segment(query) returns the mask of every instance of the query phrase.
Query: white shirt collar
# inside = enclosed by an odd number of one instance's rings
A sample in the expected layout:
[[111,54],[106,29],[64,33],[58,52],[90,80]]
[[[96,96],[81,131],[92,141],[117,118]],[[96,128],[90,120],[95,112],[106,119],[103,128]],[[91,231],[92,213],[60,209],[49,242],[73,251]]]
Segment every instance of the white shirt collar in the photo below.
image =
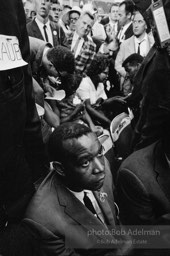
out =
[[50,43],[53,45],[53,38],[51,29],[50,24],[50,20],[48,20],[45,24],[43,23],[39,20],[37,18],[36,16],[35,21],[37,24],[39,28],[44,39],[45,41],[44,28],[43,30],[44,25],[46,25],[47,31],[46,29],[47,33],[49,42]]
[[90,194],[91,196],[92,192],[93,191],[88,190],[84,190],[79,192],[71,191],[73,190],[68,189],[76,198],[84,204],[84,200],[83,202],[84,196],[84,192],[85,192],[89,195]]
[[147,41],[148,39],[147,33],[145,31],[145,34],[142,40],[138,39],[135,35],[135,43],[140,43],[144,41]]
[[42,27],[42,29],[45,24],[47,27],[50,25],[49,19],[46,23],[43,23],[39,20],[38,19],[36,16],[35,20],[38,26]]

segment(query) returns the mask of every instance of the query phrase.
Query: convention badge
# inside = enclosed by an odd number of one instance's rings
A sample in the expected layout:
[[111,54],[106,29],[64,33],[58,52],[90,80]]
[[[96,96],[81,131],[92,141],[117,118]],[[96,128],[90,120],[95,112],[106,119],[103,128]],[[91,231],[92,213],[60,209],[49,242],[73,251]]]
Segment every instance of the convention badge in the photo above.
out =
[[107,196],[108,196],[107,193],[103,192],[99,192],[99,197],[101,202],[104,202]]
[[0,71],[2,71],[24,66],[28,64],[28,63],[23,60],[22,57],[19,45],[19,42],[16,36],[1,35],[0,33]]
[[156,0],[155,2],[154,0],[151,6],[151,11],[155,22],[157,33],[159,37],[159,41],[160,45],[162,48],[167,46],[170,42],[170,34],[164,9],[162,2],[162,0]]
[[53,33],[54,36],[57,36],[57,31],[54,30]]

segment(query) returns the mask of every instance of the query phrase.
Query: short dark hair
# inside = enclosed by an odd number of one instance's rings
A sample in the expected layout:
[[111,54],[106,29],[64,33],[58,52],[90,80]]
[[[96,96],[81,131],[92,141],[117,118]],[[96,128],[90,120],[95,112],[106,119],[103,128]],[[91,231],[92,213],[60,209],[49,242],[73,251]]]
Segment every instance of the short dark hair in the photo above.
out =
[[61,5],[59,1],[60,0],[51,0],[52,5],[53,4],[57,4]]
[[121,2],[119,6],[120,8],[120,6],[125,5],[125,9],[127,15],[129,12],[132,16],[135,8],[135,6],[132,0],[126,0],[122,2]]
[[114,2],[116,3],[111,4],[111,5],[109,10],[110,14],[113,6],[119,7],[119,3]]
[[86,74],[88,75],[86,76],[93,77],[99,75],[101,73],[109,66],[110,62],[109,58],[100,53],[97,53],[94,57],[88,69]]
[[68,122],[69,123],[65,123],[57,127],[54,131],[50,136],[48,144],[48,149],[49,157],[50,161],[57,161],[63,163],[63,161],[67,161],[68,157],[70,156],[66,156],[66,152],[64,152],[63,147],[63,142],[69,139],[77,139],[84,135],[88,134],[92,132],[89,127],[78,123],[74,123]]
[[58,71],[66,71],[71,74],[74,73],[75,69],[75,61],[73,53],[67,48],[63,46],[58,46],[51,48],[47,53],[47,57]]
[[124,67],[128,64],[126,63],[130,63],[130,65],[134,66],[140,63],[142,63],[144,58],[139,54],[135,53],[133,54],[132,54],[124,60],[123,64],[121,65]]

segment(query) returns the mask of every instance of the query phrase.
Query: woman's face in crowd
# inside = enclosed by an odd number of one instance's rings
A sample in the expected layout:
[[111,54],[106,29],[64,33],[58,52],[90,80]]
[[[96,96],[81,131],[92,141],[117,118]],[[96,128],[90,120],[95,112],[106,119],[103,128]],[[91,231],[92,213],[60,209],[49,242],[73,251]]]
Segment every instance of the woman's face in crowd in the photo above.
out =
[[106,68],[106,69],[99,74],[99,82],[103,82],[102,83],[106,82],[106,81],[108,77],[109,67]]

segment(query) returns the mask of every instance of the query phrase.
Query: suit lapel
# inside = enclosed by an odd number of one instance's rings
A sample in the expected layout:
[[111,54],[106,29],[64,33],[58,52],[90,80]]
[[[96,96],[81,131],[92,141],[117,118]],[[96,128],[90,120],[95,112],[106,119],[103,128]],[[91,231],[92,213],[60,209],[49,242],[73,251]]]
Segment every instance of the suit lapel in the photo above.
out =
[[[63,186],[58,186],[57,184],[57,189],[59,202],[65,209],[64,208],[65,213],[71,217],[71,218],[85,229],[85,233],[86,235],[93,230],[95,230],[95,233],[93,237],[93,240],[97,239],[97,237],[104,239],[114,240],[113,236],[108,234],[108,228],[96,217],[90,212],[88,210],[72,193]],[[101,207],[104,213],[109,215],[108,219],[110,220],[110,223],[113,223],[113,219],[112,219],[109,207],[106,202],[105,202]],[[107,209],[105,211],[104,209],[105,205]],[[107,231],[108,236],[105,236],[105,235]]]
[[54,27],[53,23],[50,23],[50,25],[52,33],[53,41],[53,45],[55,46],[60,44],[58,39],[60,38],[60,35],[58,34],[59,32],[55,26]]
[[38,26],[35,20],[35,18],[32,22],[33,24],[32,29],[33,27],[34,36],[35,34],[36,38],[38,38],[44,41],[44,39]]
[[154,169],[157,175],[156,179],[162,190],[167,198],[170,204],[170,168],[167,161],[162,147],[162,143],[158,143],[155,148],[154,156],[155,162]]
[[132,24],[130,24],[130,25],[127,29],[124,34],[125,36],[125,40],[129,38],[133,35],[132,28]]
[[62,186],[57,186],[57,188],[59,199],[60,204],[64,207],[65,207],[65,213],[67,214],[78,223],[85,227],[87,229],[91,228],[92,225],[101,227],[102,224],[101,223],[82,203],[68,190],[63,186],[61,185]]
[[113,227],[114,225],[115,227],[115,222],[113,213],[107,199],[108,194],[103,191],[103,188],[101,188],[100,192],[96,191],[97,192],[94,192],[95,197],[98,203],[100,208],[101,208],[103,215],[104,215],[106,224]]

